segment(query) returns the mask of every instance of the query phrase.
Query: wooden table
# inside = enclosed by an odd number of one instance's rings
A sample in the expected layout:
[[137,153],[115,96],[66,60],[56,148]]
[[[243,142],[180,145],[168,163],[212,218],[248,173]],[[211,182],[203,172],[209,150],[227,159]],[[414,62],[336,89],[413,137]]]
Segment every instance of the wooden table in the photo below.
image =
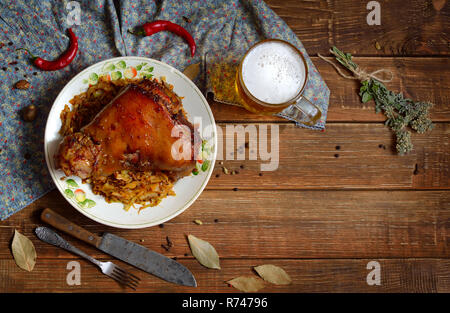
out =
[[[450,292],[450,252],[449,248],[450,224],[450,145],[450,106],[449,53],[450,5],[444,1],[381,1],[381,26],[369,26],[366,22],[366,1],[291,1],[271,0],[267,3],[288,23],[302,41],[331,91],[326,132],[298,128],[282,119],[255,116],[241,109],[210,102],[217,122],[222,127],[232,124],[276,124],[280,131],[280,161],[278,170],[259,174],[261,161],[225,161],[223,166],[240,172],[235,175],[223,175],[222,165],[217,164],[208,186],[199,198],[187,211],[161,226],[138,230],[122,230],[110,228],[91,221],[76,211],[55,190],[0,224],[0,292],[117,292],[128,291],[99,273],[97,268],[71,254],[41,242],[33,234],[34,227],[41,225],[38,217],[43,207],[50,207],[91,231],[98,233],[108,231],[140,243],[154,250],[176,258],[194,272],[199,288],[180,287],[139,272],[143,280],[138,292],[235,292],[224,282],[240,275],[254,275],[251,267],[268,263],[280,266],[293,278],[293,284],[286,286],[266,285],[265,292]],[[374,103],[361,104],[358,94],[358,82],[341,78],[332,67],[317,57],[317,52],[326,55],[331,44],[353,54],[357,63],[369,70],[388,68],[396,77],[388,86],[410,97],[435,103],[431,113],[436,126],[431,133],[424,135],[413,134],[414,151],[406,156],[396,156],[392,132],[383,125],[384,115],[374,113]],[[35,268],[30,274],[18,268],[11,257],[10,246],[14,228],[33,239],[39,257]],[[213,244],[220,254],[222,270],[212,270],[202,267],[192,256],[186,240],[186,234],[192,234]],[[79,261],[81,268],[81,286],[69,286],[66,282],[68,261]],[[381,284],[369,286],[366,281],[369,261],[378,261],[381,267]],[[71,239],[77,245],[101,260],[112,260],[108,256],[78,241]],[[161,247],[167,236],[175,243],[169,253]],[[116,262],[135,273],[137,269],[120,262]],[[202,219],[203,225],[193,223],[194,219]]]

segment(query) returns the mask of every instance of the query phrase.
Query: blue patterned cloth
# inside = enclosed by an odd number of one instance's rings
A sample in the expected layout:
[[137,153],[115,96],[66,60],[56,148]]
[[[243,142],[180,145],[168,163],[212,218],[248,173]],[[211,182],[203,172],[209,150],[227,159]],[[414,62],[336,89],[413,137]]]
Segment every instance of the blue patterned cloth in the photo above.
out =
[[[45,163],[43,144],[45,123],[53,101],[64,86],[73,76],[88,66],[111,57],[130,55],[146,56],[160,60],[181,70],[190,64],[198,62],[209,51],[233,51],[237,49],[245,49],[258,40],[264,38],[279,38],[289,41],[301,49],[317,77],[308,82],[311,96],[318,98],[325,115],[318,128],[323,128],[325,121],[329,91],[315,69],[301,43],[284,22],[262,1],[231,0],[227,1],[171,1],[125,0],[121,1],[105,0],[79,0],[81,16],[80,25],[67,25],[67,18],[73,9],[72,4],[65,0],[12,0],[0,2],[0,78],[1,82],[0,101],[0,217],[2,221],[54,188]],[[47,59],[57,58],[67,48],[69,41],[66,30],[70,26],[79,39],[79,51],[74,61],[65,69],[52,72],[43,72],[33,66],[28,55],[22,51],[14,51],[18,48],[26,47],[34,54]],[[156,19],[169,20],[185,27],[193,36],[197,44],[196,56],[191,59],[189,48],[184,39],[166,31],[143,38],[129,34],[127,30]],[[37,119],[32,122],[24,122],[20,116],[21,109],[33,103],[38,109]],[[23,78],[32,84],[28,90],[13,89],[14,84]],[[183,16],[189,17],[191,24],[184,21]]]

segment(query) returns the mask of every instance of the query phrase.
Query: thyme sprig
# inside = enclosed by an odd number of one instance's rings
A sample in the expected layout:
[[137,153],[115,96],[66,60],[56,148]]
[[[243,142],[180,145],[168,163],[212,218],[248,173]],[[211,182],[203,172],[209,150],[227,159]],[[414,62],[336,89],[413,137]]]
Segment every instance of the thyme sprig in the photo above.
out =
[[[433,104],[429,102],[415,101],[404,97],[402,93],[396,93],[387,89],[383,83],[369,75],[364,75],[362,79],[359,94],[363,103],[374,100],[375,104],[375,111],[378,113],[382,112],[386,117],[385,125],[389,127],[395,133],[396,139],[396,150],[401,155],[408,153],[413,149],[411,137],[411,129],[421,134],[431,130],[434,126],[429,116],[429,110]],[[344,53],[335,47],[330,50],[335,56],[338,62],[354,74],[360,72],[358,65],[352,61],[352,55],[349,53]]]

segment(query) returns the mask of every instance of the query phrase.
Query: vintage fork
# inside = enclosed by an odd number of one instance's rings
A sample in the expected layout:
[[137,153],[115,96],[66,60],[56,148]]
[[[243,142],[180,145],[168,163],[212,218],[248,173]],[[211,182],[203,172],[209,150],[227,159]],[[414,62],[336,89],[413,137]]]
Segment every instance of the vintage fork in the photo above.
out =
[[43,241],[56,246],[64,249],[80,256],[90,261],[96,265],[101,269],[102,273],[110,277],[118,282],[135,290],[140,280],[138,277],[122,269],[113,263],[111,262],[101,262],[90,256],[85,253],[77,248],[73,246],[51,229],[46,227],[38,227],[35,231],[37,237]]

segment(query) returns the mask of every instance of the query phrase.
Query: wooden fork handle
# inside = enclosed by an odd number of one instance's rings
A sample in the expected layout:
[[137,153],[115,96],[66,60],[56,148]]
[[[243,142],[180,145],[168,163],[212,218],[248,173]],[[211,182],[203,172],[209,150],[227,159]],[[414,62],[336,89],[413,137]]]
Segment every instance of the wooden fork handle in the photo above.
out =
[[99,248],[102,238],[71,222],[62,216],[56,213],[52,210],[46,207],[41,214],[41,220],[47,223],[55,228],[96,247]]

